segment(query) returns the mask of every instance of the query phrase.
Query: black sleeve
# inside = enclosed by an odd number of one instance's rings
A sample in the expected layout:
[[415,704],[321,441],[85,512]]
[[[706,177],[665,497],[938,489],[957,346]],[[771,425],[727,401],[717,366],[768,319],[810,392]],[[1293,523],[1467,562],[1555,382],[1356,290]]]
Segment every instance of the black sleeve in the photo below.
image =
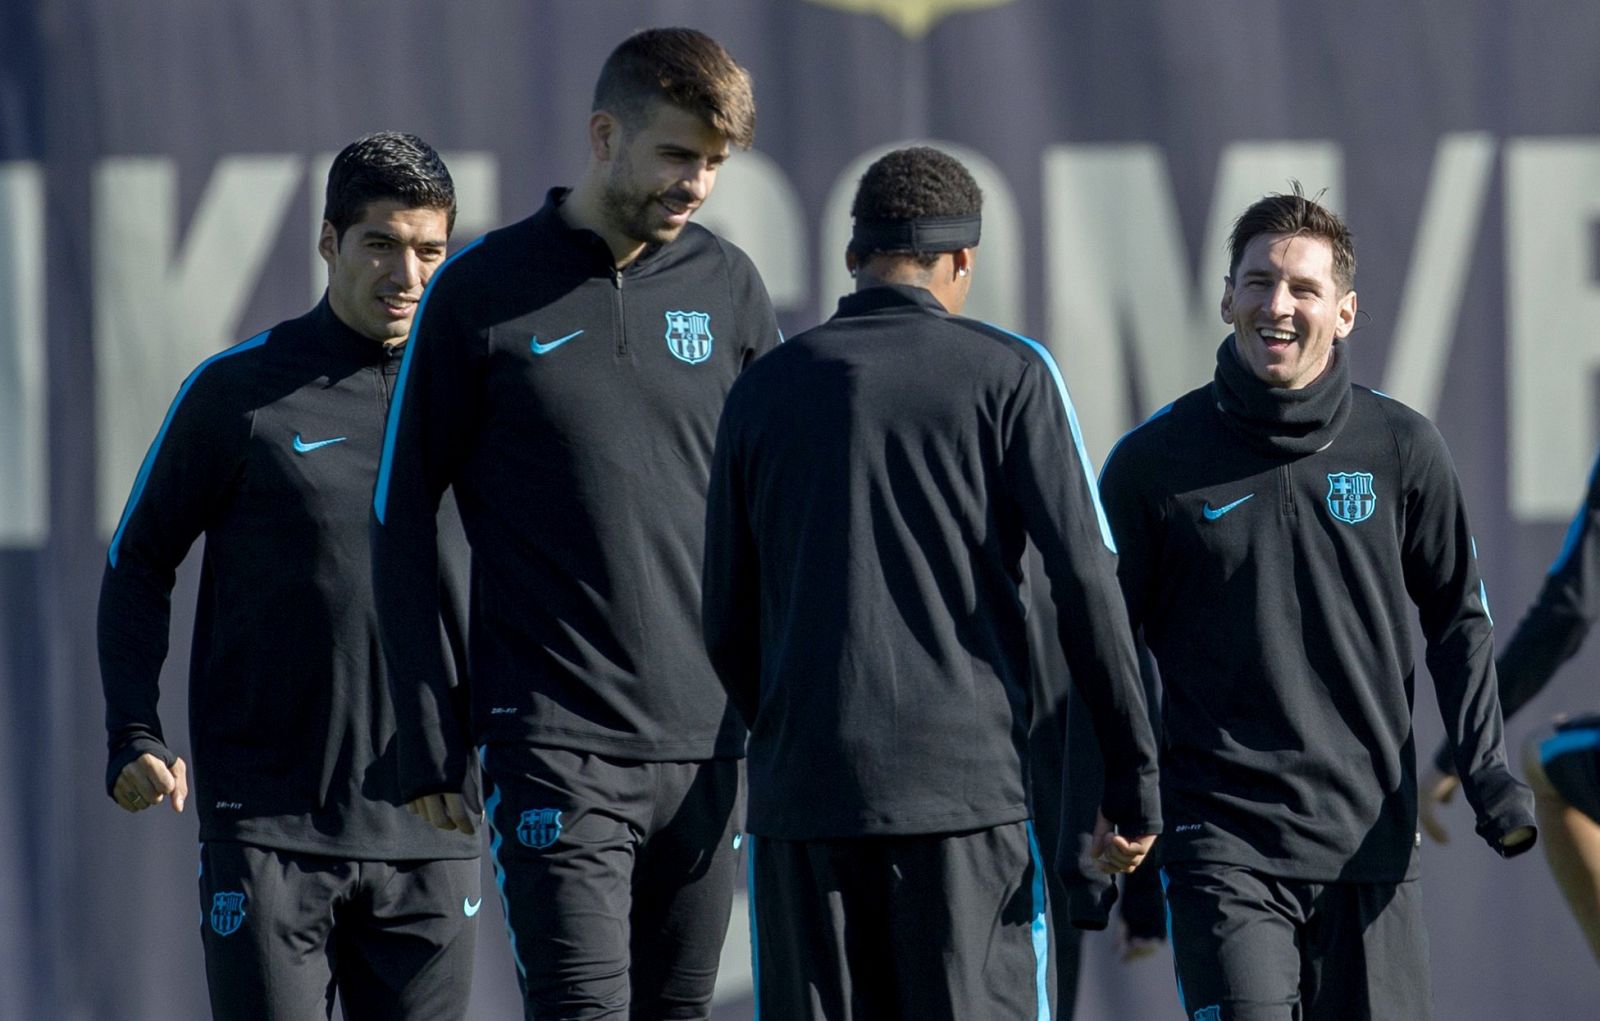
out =
[[148,751],[170,765],[176,760],[165,744],[158,712],[159,678],[168,649],[171,595],[177,569],[198,537],[232,496],[250,429],[250,413],[231,407],[208,363],[200,365],[182,386],[141,466],[108,552],[98,603],[97,638],[108,742],[107,793],[124,767]]
[[[1029,362],[1013,399],[1003,455],[1009,490],[1041,558],[1057,618],[1056,636],[1063,649],[1070,675],[1088,710],[1105,765],[1105,786],[1102,804],[1105,815],[1123,834],[1152,834],[1161,832],[1155,741],[1150,726],[1128,617],[1118,585],[1115,546],[1083,451],[1074,410],[1052,359],[1039,347],[1039,358]],[[1063,689],[1069,680],[1061,676],[1052,683]]]
[[[1570,525],[1563,545],[1538,594],[1496,661],[1503,716],[1508,719],[1542,691],[1560,667],[1578,652],[1600,613],[1600,461],[1591,473],[1586,499]],[[1444,772],[1454,772],[1454,763],[1447,744],[1437,751],[1434,762]]]
[[[1492,628],[1458,480],[1441,437],[1430,425],[1408,448],[1414,463],[1408,488],[1402,555],[1407,591],[1418,608],[1426,646],[1426,659],[1463,789],[1477,816],[1477,831],[1496,851],[1507,854],[1500,841],[1514,829],[1534,826],[1532,793],[1512,776],[1507,766],[1493,655]],[[1510,853],[1519,853],[1533,845],[1529,841]]]
[[705,550],[702,577],[702,627],[709,658],[732,703],[747,727],[753,727],[760,697],[760,584],[759,561],[749,518],[742,463],[735,427],[740,390],[736,384],[720,420],[711,469],[707,503]]
[[438,518],[441,495],[453,480],[480,401],[475,384],[478,339],[455,328],[455,318],[438,289],[448,278],[448,265],[436,272],[413,327],[390,406],[374,499],[372,526],[372,571],[379,626],[395,710],[401,797],[410,800],[426,794],[466,792],[471,784],[471,729],[466,707],[466,675],[457,676],[441,634],[441,621],[453,618],[442,604],[445,597],[460,604],[463,582],[441,575]]
[[744,252],[725,240],[720,239],[729,260],[729,281],[733,306],[737,310],[742,356],[741,368],[746,366],[757,357],[777,346],[783,339],[767,289],[753,263]]

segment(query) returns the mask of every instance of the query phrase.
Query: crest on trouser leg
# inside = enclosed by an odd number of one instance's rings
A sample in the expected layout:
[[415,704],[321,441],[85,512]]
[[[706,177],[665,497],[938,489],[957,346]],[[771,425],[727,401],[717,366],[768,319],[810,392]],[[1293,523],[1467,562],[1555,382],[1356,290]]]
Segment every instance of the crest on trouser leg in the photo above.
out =
[[239,929],[245,917],[244,904],[247,896],[242,892],[218,892],[214,894],[209,915],[209,923],[213,931],[220,936],[226,937]]
[[521,815],[517,831],[518,840],[526,846],[535,850],[547,848],[556,842],[562,831],[561,811],[553,808],[541,808],[524,811]]

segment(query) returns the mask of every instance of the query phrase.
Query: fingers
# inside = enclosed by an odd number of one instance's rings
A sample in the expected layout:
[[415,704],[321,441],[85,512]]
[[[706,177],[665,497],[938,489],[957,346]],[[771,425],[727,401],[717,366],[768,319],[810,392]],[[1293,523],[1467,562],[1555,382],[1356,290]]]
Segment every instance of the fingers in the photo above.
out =
[[172,791],[172,808],[175,813],[182,813],[189,793],[187,777],[187,766],[183,759],[179,758],[174,761],[171,771],[174,783]]
[[475,820],[463,796],[456,794],[442,795],[444,807],[454,829],[469,835],[475,834],[477,829]]
[[477,832],[475,814],[468,807],[464,796],[457,794],[434,794],[418,797],[405,805],[408,810],[425,819],[437,829],[463,832],[470,835]]
[[113,797],[119,806],[130,812],[139,812],[160,803],[169,795],[174,795],[174,810],[182,811],[181,799],[187,798],[186,765],[178,758],[171,769],[154,754],[144,753],[123,768],[113,786]]
[[1106,874],[1132,872],[1144,861],[1154,844],[1155,835],[1140,836],[1131,840],[1115,833],[1106,835],[1103,850],[1096,856],[1095,863],[1097,870]]

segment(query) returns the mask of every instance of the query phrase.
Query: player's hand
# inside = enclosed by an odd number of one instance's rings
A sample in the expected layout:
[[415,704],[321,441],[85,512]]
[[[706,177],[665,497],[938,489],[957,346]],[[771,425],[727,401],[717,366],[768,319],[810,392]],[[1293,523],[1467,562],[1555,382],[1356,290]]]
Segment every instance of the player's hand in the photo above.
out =
[[152,807],[169,798],[173,811],[182,813],[188,795],[187,766],[182,758],[177,758],[170,767],[153,753],[144,753],[121,770],[113,786],[113,797],[117,804],[127,811],[136,813]]
[[1440,844],[1448,844],[1450,834],[1441,821],[1439,809],[1451,801],[1459,788],[1460,782],[1458,777],[1444,773],[1435,766],[1430,765],[1419,780],[1419,820],[1421,827],[1430,839]]
[[469,835],[476,834],[479,814],[470,809],[464,796],[458,793],[427,794],[408,802],[405,807],[410,811],[428,821],[437,828],[449,831],[459,831]]
[[1155,844],[1156,835],[1144,835],[1130,839],[1114,832],[1110,823],[1101,812],[1097,814],[1091,852],[1097,870],[1103,873],[1130,873],[1140,865]]

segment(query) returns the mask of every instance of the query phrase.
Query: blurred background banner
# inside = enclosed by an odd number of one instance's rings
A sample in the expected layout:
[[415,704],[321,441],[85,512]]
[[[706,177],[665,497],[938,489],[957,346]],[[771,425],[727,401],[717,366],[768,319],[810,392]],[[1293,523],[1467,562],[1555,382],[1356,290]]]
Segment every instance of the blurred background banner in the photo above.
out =
[[[1355,377],[1433,416],[1451,445],[1465,486],[1502,641],[1535,591],[1578,504],[1600,431],[1600,6],[1585,0],[1540,3],[1232,0],[678,0],[471,0],[453,5],[397,0],[0,0],[0,761],[11,795],[0,821],[0,1018],[186,1019],[205,1016],[193,813],[125,815],[108,800],[93,617],[106,544],[141,459],[184,375],[206,355],[310,307],[324,277],[313,250],[328,159],[354,136],[389,127],[419,133],[446,154],[462,198],[455,243],[534,211],[548,186],[574,182],[586,160],[584,128],[593,82],[605,54],[633,29],[683,23],[715,34],[754,73],[759,110],[756,149],[732,159],[701,219],[752,254],[790,335],[828,315],[849,284],[843,265],[850,196],[866,163],[893,145],[930,140],[966,160],[986,192],[985,230],[970,312],[1045,341],[1060,361],[1097,465],[1120,433],[1212,373],[1229,220],[1253,199],[1296,178],[1347,216],[1358,238],[1361,322],[1350,344]],[[1499,862],[1455,811],[1456,841],[1424,852],[1438,1017],[1593,1016],[1600,981],[1538,855]],[[1090,940],[1080,1018],[1179,1016],[1167,960],[1116,965],[1104,940]],[[195,582],[193,556],[179,584],[162,710],[173,746],[187,756],[185,681]],[[1509,729],[1513,743],[1558,708],[1595,706],[1598,640]],[[512,1017],[516,997],[503,936],[485,916],[474,1016]],[[1419,750],[1430,751],[1441,730],[1427,680],[1417,686]],[[736,946],[721,1017],[745,1016]]]

